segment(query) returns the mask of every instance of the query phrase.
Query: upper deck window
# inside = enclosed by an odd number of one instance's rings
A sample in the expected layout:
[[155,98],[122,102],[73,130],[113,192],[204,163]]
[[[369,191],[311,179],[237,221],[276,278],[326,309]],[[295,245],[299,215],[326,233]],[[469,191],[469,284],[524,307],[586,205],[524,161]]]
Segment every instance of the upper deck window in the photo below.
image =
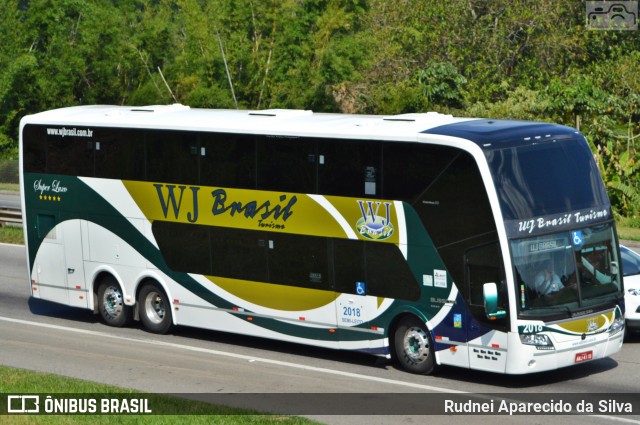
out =
[[501,149],[486,150],[486,156],[493,176],[503,215],[505,220],[515,220],[552,215],[598,207],[609,204],[606,192],[592,154],[583,138],[577,138],[554,140],[520,146],[512,146]]

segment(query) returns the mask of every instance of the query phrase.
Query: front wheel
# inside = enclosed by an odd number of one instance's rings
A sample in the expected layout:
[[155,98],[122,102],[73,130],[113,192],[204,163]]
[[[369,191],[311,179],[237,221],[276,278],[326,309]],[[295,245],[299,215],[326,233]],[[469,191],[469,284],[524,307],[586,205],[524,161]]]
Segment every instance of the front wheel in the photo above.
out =
[[144,286],[141,290],[138,297],[140,319],[145,329],[150,332],[154,333],[163,334],[168,332],[172,325],[172,317],[170,303],[164,291],[155,284],[149,283]]
[[128,324],[132,318],[132,310],[131,306],[127,306],[124,301],[123,293],[117,281],[112,276],[103,278],[98,288],[98,310],[104,323],[110,326],[118,327],[122,327]]
[[394,335],[394,345],[396,358],[401,368],[409,372],[419,374],[430,374],[436,371],[437,365],[435,361],[435,353],[430,335],[424,323],[414,317],[408,317],[401,320]]

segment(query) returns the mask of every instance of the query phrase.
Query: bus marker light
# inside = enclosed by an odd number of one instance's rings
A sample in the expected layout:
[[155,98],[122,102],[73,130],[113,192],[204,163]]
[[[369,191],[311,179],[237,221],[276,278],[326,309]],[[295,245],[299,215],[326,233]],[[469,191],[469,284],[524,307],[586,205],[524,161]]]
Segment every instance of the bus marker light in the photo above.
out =
[[173,302],[175,303],[179,303],[181,302],[177,299],[174,299]]
[[376,326],[372,326],[371,329],[373,331],[377,331],[378,329],[378,327]]
[[454,353],[457,352],[457,348],[456,346],[452,346],[448,349],[450,349],[450,351]]
[[500,348],[500,345],[498,344],[493,343],[492,345],[491,343],[491,347],[494,348]]
[[330,334],[331,333],[335,333],[337,331],[334,329],[329,329]]
[[301,316],[300,318],[299,316],[299,320],[304,321],[306,320],[306,318]]
[[37,286],[33,286],[32,288],[35,292],[36,291],[38,290]]
[[81,286],[80,285],[76,285],[75,288],[77,289],[81,289]]
[[83,300],[84,298],[85,297],[81,295],[80,297],[79,295],[79,299]]

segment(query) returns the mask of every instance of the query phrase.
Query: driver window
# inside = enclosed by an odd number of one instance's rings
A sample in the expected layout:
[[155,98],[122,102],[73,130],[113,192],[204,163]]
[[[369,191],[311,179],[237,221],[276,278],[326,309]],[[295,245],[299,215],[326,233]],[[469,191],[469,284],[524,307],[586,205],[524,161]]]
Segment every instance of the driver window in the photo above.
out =
[[603,242],[590,245],[585,245],[580,251],[576,252],[576,259],[578,271],[578,277],[580,284],[580,290],[583,298],[592,298],[618,291],[621,284],[619,281],[619,264],[617,256],[617,251],[612,247],[611,243]]
[[506,328],[507,319],[489,320],[486,316],[484,307],[483,292],[483,284],[493,282],[497,285],[498,291],[498,305],[499,309],[507,311],[507,300],[508,300],[504,269],[501,259],[501,253],[497,242],[488,245],[484,245],[473,248],[467,251],[465,257],[465,286],[463,290],[463,296],[468,305],[471,312],[476,320],[483,323],[488,324],[492,327],[501,329]]

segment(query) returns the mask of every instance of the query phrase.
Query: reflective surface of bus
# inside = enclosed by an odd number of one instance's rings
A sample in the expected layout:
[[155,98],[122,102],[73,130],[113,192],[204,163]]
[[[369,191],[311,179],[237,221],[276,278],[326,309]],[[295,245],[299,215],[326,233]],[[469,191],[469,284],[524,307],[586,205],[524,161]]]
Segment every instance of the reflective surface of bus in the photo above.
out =
[[25,117],[21,124],[20,152],[23,210],[32,296],[95,311],[109,325],[124,326],[137,319],[151,332],[165,333],[177,324],[331,348],[355,350],[394,359],[401,368],[414,373],[432,373],[442,364],[513,374],[545,371],[609,356],[621,349],[624,326],[624,304],[617,237],[607,194],[585,138],[573,128],[543,123],[458,118],[432,113],[385,117],[314,113],[294,110],[243,111],[201,110],[173,105],[148,107],[87,106],[62,109]]

